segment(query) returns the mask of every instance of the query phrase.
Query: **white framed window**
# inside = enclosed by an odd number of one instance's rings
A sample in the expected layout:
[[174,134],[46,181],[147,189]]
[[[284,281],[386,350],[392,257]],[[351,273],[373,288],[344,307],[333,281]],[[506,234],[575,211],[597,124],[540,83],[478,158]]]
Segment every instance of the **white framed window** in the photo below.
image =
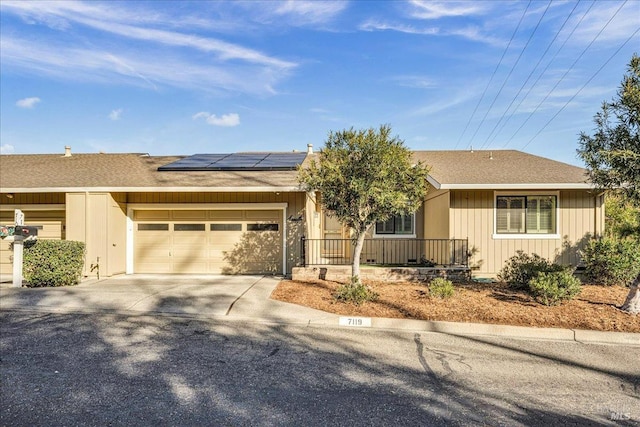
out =
[[559,238],[558,222],[559,224],[558,191],[544,194],[534,193],[517,194],[496,192],[495,196],[494,223],[494,238]]
[[385,221],[380,221],[375,224],[374,237],[403,237],[408,238],[415,237],[415,214],[409,214],[405,215],[396,215]]

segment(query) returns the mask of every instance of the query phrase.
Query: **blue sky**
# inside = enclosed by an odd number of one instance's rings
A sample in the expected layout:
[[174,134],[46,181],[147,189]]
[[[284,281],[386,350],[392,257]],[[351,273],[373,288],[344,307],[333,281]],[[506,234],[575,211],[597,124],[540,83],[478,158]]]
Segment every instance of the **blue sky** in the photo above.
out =
[[466,1],[462,2],[408,1],[160,2],[114,1],[106,2],[0,1],[0,115],[0,144],[2,153],[62,153],[66,144],[76,152],[141,152],[153,155],[251,151],[303,151],[309,142],[320,148],[330,130],[376,127],[388,123],[410,149],[517,149],[579,165],[575,152],[580,131],[592,132],[592,118],[603,101],[613,99],[632,54],[640,51],[640,1]]

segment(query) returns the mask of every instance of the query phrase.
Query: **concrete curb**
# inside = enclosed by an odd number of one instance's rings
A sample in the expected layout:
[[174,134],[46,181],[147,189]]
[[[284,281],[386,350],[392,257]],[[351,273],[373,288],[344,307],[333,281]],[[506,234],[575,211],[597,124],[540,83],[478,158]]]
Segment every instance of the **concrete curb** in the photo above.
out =
[[[640,346],[640,333],[614,332],[556,328],[540,328],[504,325],[472,323],[463,323],[439,321],[427,321],[408,319],[378,318],[360,318],[369,320],[371,325],[370,329],[433,332],[461,336],[485,336],[540,340],[573,341],[583,343],[612,344],[634,346]],[[327,326],[351,328],[357,328],[348,326],[340,326],[337,321],[309,321],[310,326]],[[370,327],[357,327],[368,329]]]

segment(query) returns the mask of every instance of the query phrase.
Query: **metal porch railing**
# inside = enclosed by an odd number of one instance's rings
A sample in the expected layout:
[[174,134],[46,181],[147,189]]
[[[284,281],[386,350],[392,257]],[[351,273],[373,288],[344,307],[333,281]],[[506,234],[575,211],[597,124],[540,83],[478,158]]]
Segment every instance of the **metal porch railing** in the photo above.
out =
[[[365,240],[360,260],[360,265],[411,266],[468,266],[469,252],[468,239],[428,239],[377,238]],[[305,266],[324,265],[351,265],[354,241],[350,239],[308,239],[302,236],[301,249],[301,258]]]

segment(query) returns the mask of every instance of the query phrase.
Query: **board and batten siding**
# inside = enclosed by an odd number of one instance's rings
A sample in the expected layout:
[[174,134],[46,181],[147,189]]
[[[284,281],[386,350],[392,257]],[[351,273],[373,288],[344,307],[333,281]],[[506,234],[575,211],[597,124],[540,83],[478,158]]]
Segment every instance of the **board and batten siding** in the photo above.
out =
[[[535,253],[556,263],[576,266],[580,265],[579,251],[588,239],[603,232],[604,210],[602,197],[588,191],[580,190],[559,191],[559,212],[558,233],[561,238],[510,238],[494,239],[494,191],[474,190],[476,191],[452,190],[450,194],[449,227],[450,238],[468,238],[471,253],[470,264],[477,274],[496,275],[504,265],[505,261],[521,250],[529,254]],[[534,192],[543,195],[544,191]],[[520,193],[514,190],[514,194]]]

